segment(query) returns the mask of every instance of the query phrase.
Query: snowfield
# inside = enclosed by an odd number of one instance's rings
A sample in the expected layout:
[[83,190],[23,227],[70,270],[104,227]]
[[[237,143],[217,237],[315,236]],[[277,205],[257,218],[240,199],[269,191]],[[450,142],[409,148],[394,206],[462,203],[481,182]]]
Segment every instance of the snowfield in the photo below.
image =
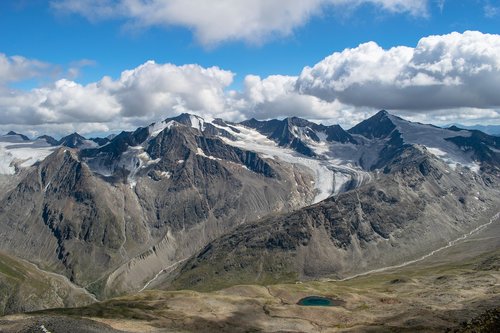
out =
[[[313,203],[319,202],[331,196],[342,192],[347,184],[354,180],[357,185],[360,185],[371,179],[368,173],[352,166],[352,161],[338,158],[331,153],[337,144],[331,144],[327,142],[318,143],[308,139],[307,142],[317,153],[322,152],[321,158],[313,158],[302,155],[289,148],[279,147],[276,143],[260,133],[256,130],[237,124],[233,124],[229,127],[223,127],[213,124],[215,126],[228,131],[237,139],[236,141],[223,137],[219,137],[228,144],[244,149],[257,152],[264,158],[275,158],[293,164],[299,164],[309,169],[314,176],[315,180],[314,186],[317,191]],[[296,128],[296,132],[299,136],[303,132]],[[233,131],[231,127],[236,129],[240,132]]]
[[43,160],[57,148],[49,145],[44,140],[26,141],[22,140],[18,135],[5,135],[0,137],[0,174],[7,175],[14,175],[17,167],[26,168],[31,166],[37,162]]
[[397,117],[388,115],[397,128],[402,134],[403,142],[411,144],[418,144],[424,146],[430,153],[444,161],[452,170],[456,169],[457,164],[466,167],[475,172],[479,172],[480,166],[472,157],[472,153],[467,153],[451,142],[445,139],[458,136],[467,137],[471,136],[471,132],[465,130],[454,132],[431,125],[412,123]]

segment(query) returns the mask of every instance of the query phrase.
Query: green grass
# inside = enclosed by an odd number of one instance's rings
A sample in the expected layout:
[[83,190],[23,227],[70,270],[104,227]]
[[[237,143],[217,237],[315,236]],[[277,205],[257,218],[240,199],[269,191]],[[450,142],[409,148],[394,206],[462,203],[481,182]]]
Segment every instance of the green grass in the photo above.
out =
[[0,274],[4,275],[5,277],[10,278],[16,280],[23,281],[26,277],[26,275],[22,272],[26,270],[26,268],[22,267],[19,263],[8,257],[0,254]]

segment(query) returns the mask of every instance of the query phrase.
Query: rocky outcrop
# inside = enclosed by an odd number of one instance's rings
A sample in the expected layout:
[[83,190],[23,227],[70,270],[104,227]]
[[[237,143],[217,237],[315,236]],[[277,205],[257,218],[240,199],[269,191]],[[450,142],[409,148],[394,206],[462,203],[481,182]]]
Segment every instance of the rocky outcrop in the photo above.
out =
[[[30,170],[22,179],[0,202],[0,248],[66,276],[79,285],[87,287],[102,297],[139,289],[163,268],[192,255],[212,240],[245,222],[258,219],[266,214],[296,209],[311,201],[314,195],[309,172],[290,164],[262,159],[258,154],[228,145],[215,136],[209,136],[191,126],[179,124],[151,136],[149,128],[141,128],[131,133],[123,132],[104,147],[76,150],[62,147]],[[136,154],[127,163],[128,155],[138,150],[152,162],[136,165]],[[111,174],[106,177],[93,169],[97,166],[110,166]]]
[[410,259],[417,258],[467,233],[485,221],[499,203],[497,186],[492,184],[488,179],[466,169],[450,172],[446,165],[419,147],[407,146],[398,156],[391,159],[385,167],[385,173],[380,173],[372,183],[291,213],[267,218],[254,223],[244,225],[211,243],[171,274],[161,285],[165,288],[181,288],[207,289],[237,284],[267,283],[326,277],[342,278],[373,269],[398,264]]

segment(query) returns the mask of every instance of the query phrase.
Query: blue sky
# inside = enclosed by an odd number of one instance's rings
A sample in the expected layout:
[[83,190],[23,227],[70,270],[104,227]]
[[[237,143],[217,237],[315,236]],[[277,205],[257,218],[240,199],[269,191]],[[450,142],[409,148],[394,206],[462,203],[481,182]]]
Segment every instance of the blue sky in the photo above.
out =
[[[450,0],[446,1],[422,0],[362,0],[354,7],[354,1],[336,0],[314,0],[301,2],[312,4],[306,9],[295,0],[290,1],[291,18],[271,12],[255,14],[255,34],[247,34],[241,25],[253,25],[253,18],[229,16],[215,11],[192,18],[198,8],[175,4],[177,0],[153,0],[160,4],[154,10],[159,14],[153,19],[143,0],[106,0],[101,2],[94,0],[23,0],[25,1],[0,1],[0,52],[10,60],[10,73],[14,71],[11,56],[21,56],[29,61],[39,61],[45,65],[42,71],[37,64],[33,72],[14,79],[4,78],[3,88],[0,80],[0,92],[31,93],[35,89],[54,90],[56,80],[65,79],[83,87],[98,82],[106,75],[118,80],[123,70],[134,70],[151,59],[158,65],[169,63],[176,65],[195,64],[204,69],[214,66],[231,73],[231,79],[216,80],[220,85],[213,90],[235,91],[221,99],[245,99],[245,104],[252,112],[235,111],[233,104],[220,107],[216,113],[230,118],[239,119],[249,116],[285,116],[283,109],[296,103],[295,97],[283,105],[263,106],[262,100],[248,102],[248,82],[256,82],[262,87],[271,85],[266,80],[269,76],[278,75],[295,78],[303,72],[304,67],[317,65],[326,57],[346,49],[356,49],[360,44],[372,41],[385,50],[401,46],[415,48],[421,39],[433,35],[444,36],[456,31],[461,34],[469,29],[494,36],[500,34],[500,1],[488,0]],[[66,111],[54,110],[36,111],[38,120],[31,124],[56,131],[75,128],[86,131],[111,129],[118,126],[133,126],[162,115],[155,111],[148,115],[134,113],[118,102],[119,111],[110,112],[110,118],[78,116],[78,112],[85,113],[83,105]],[[429,105],[429,110],[412,111],[420,107],[394,103],[394,111],[418,120],[439,122],[498,122],[498,106],[495,101],[472,103],[465,101],[463,105]],[[389,103],[376,104],[352,102],[348,97],[341,98],[324,91],[318,92],[305,88],[300,91],[319,100],[299,100],[308,105],[322,104],[320,108],[311,114],[295,111],[291,112],[317,119],[339,116],[339,122],[348,125],[346,119],[360,119]],[[28,107],[8,104],[4,109],[12,108],[0,128],[27,126],[21,118],[30,114],[19,110]],[[202,102],[196,100],[197,107],[190,107],[190,101],[183,101],[180,108],[167,103],[163,106],[165,115],[181,109],[204,115]],[[475,116],[450,119],[435,115],[453,109],[474,108]],[[170,8],[162,7],[163,3],[174,3],[177,17],[168,17]],[[134,12],[129,3],[135,3],[146,7]],[[258,75],[263,81],[248,80],[247,75]],[[223,30],[226,18],[229,30],[236,31],[230,35]],[[279,84],[289,87],[293,84],[284,79]],[[239,0],[242,8],[252,1]],[[121,117],[122,121],[116,122],[112,117]],[[238,9],[227,14],[245,12]],[[204,24],[196,23],[200,16]],[[337,107],[337,113],[327,110]],[[481,115],[478,109],[489,111]],[[38,110],[38,105],[27,108]],[[194,0],[199,5],[204,0]],[[190,77],[197,82],[201,79]],[[267,92],[267,97],[275,92]]]
[[155,27],[129,30],[123,25],[127,22],[121,18],[92,22],[76,14],[57,12],[48,1],[41,0],[0,1],[0,28],[4,33],[0,34],[0,51],[9,55],[21,55],[66,67],[83,59],[92,60],[96,64],[83,70],[78,81],[85,83],[97,80],[106,75],[117,77],[123,70],[133,68],[151,59],[161,63],[170,62],[178,65],[194,63],[207,67],[217,66],[237,73],[236,83],[248,74],[266,76],[274,74],[297,75],[305,66],[314,64],[333,52],[356,46],[363,42],[374,41],[385,48],[401,45],[414,46],[422,36],[448,33],[454,31],[476,30],[492,33],[500,33],[500,15],[489,17],[485,15],[485,3],[495,4],[495,0],[483,3],[477,0],[448,0],[441,9],[437,1],[429,1],[429,15],[416,17],[409,14],[397,14],[384,12],[371,5],[364,5],[349,14],[338,13],[332,8],[319,16],[311,18],[305,25],[295,28],[293,34],[258,44],[239,41],[227,42],[215,47],[200,45],[188,29],[183,27]]

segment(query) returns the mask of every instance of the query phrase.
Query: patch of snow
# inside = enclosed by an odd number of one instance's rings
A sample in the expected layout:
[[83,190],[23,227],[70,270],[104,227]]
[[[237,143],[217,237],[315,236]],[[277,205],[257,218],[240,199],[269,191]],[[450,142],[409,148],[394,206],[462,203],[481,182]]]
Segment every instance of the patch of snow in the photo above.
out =
[[455,171],[458,165],[469,168],[472,172],[478,173],[480,170],[480,165],[475,161],[467,161],[462,158],[456,158],[456,155],[450,154],[444,151],[440,148],[432,147],[426,147],[427,151],[439,158],[448,165],[451,169]]
[[207,156],[202,149],[198,147],[197,150],[197,151],[196,155],[203,156],[203,157],[207,157]]
[[28,141],[18,140],[16,136],[0,136],[0,174],[11,175],[15,173],[15,165],[22,168],[26,168],[31,166],[38,162],[43,160],[57,148],[49,145],[43,140]]
[[471,162],[473,163],[465,166],[467,167],[472,171],[476,173],[479,173],[480,169],[481,166],[476,162],[474,161],[475,162]]
[[[226,143],[247,150],[254,151],[260,154],[261,157],[271,159],[278,159],[293,164],[299,164],[309,169],[314,177],[314,181],[312,183],[315,187],[317,194],[312,203],[316,203],[325,199],[332,195],[336,195],[344,190],[346,184],[352,181],[358,186],[371,180],[371,175],[367,172],[363,171],[360,167],[354,166],[359,159],[359,148],[352,144],[346,144],[322,142],[318,143],[308,137],[301,128],[295,126],[294,130],[298,136],[312,148],[321,158],[316,158],[310,157],[300,154],[289,148],[280,147],[274,142],[254,129],[248,128],[242,125],[231,125],[239,131],[239,133],[229,128],[225,128],[238,140],[234,141],[224,137],[219,137]],[[315,133],[321,138],[326,139],[326,133]]]
[[166,178],[169,179],[171,178],[172,174],[173,173],[169,172],[162,171],[160,174],[161,176]]
[[443,157],[447,155],[447,153],[438,148],[428,147],[426,147],[429,152],[437,157]]
[[313,203],[321,201],[333,194],[334,190],[334,178],[333,173],[329,170],[327,165],[322,161],[301,155],[290,149],[286,148],[278,147],[276,143],[255,130],[239,125],[234,125],[235,128],[241,132],[238,133],[230,130],[234,136],[238,138],[235,142],[225,137],[221,137],[226,143],[237,147],[271,156],[293,164],[299,164],[304,166],[311,170],[316,180],[315,186],[317,193]]
[[192,127],[201,131],[202,133],[205,129],[205,122],[203,118],[193,115],[189,115]]
[[410,144],[416,144],[425,146],[432,154],[441,159],[453,169],[456,169],[457,164],[467,167],[477,173],[480,166],[472,159],[472,153],[468,152],[469,147],[460,148],[452,142],[445,139],[458,136],[465,137],[471,137],[471,132],[464,130],[458,131],[454,131],[424,124],[412,123],[394,116],[390,115],[391,120],[402,135],[403,141]]
[[161,160],[161,158],[159,158],[152,160],[148,153],[144,151],[137,155],[141,162],[141,166],[139,167],[143,168],[147,166],[159,163]]
[[217,158],[213,156],[207,156],[202,149],[198,147],[197,150],[196,156],[197,155],[213,160],[222,160],[219,158]]
[[186,161],[182,160],[178,160],[177,163],[180,164],[184,163]]
[[84,140],[82,143],[82,145],[78,147],[81,149],[95,148],[99,147],[99,144],[91,140]]
[[163,121],[155,123],[148,128],[149,132],[149,139],[155,138],[156,136],[164,130],[166,129],[170,129],[175,123],[175,121],[170,121],[168,122]]

